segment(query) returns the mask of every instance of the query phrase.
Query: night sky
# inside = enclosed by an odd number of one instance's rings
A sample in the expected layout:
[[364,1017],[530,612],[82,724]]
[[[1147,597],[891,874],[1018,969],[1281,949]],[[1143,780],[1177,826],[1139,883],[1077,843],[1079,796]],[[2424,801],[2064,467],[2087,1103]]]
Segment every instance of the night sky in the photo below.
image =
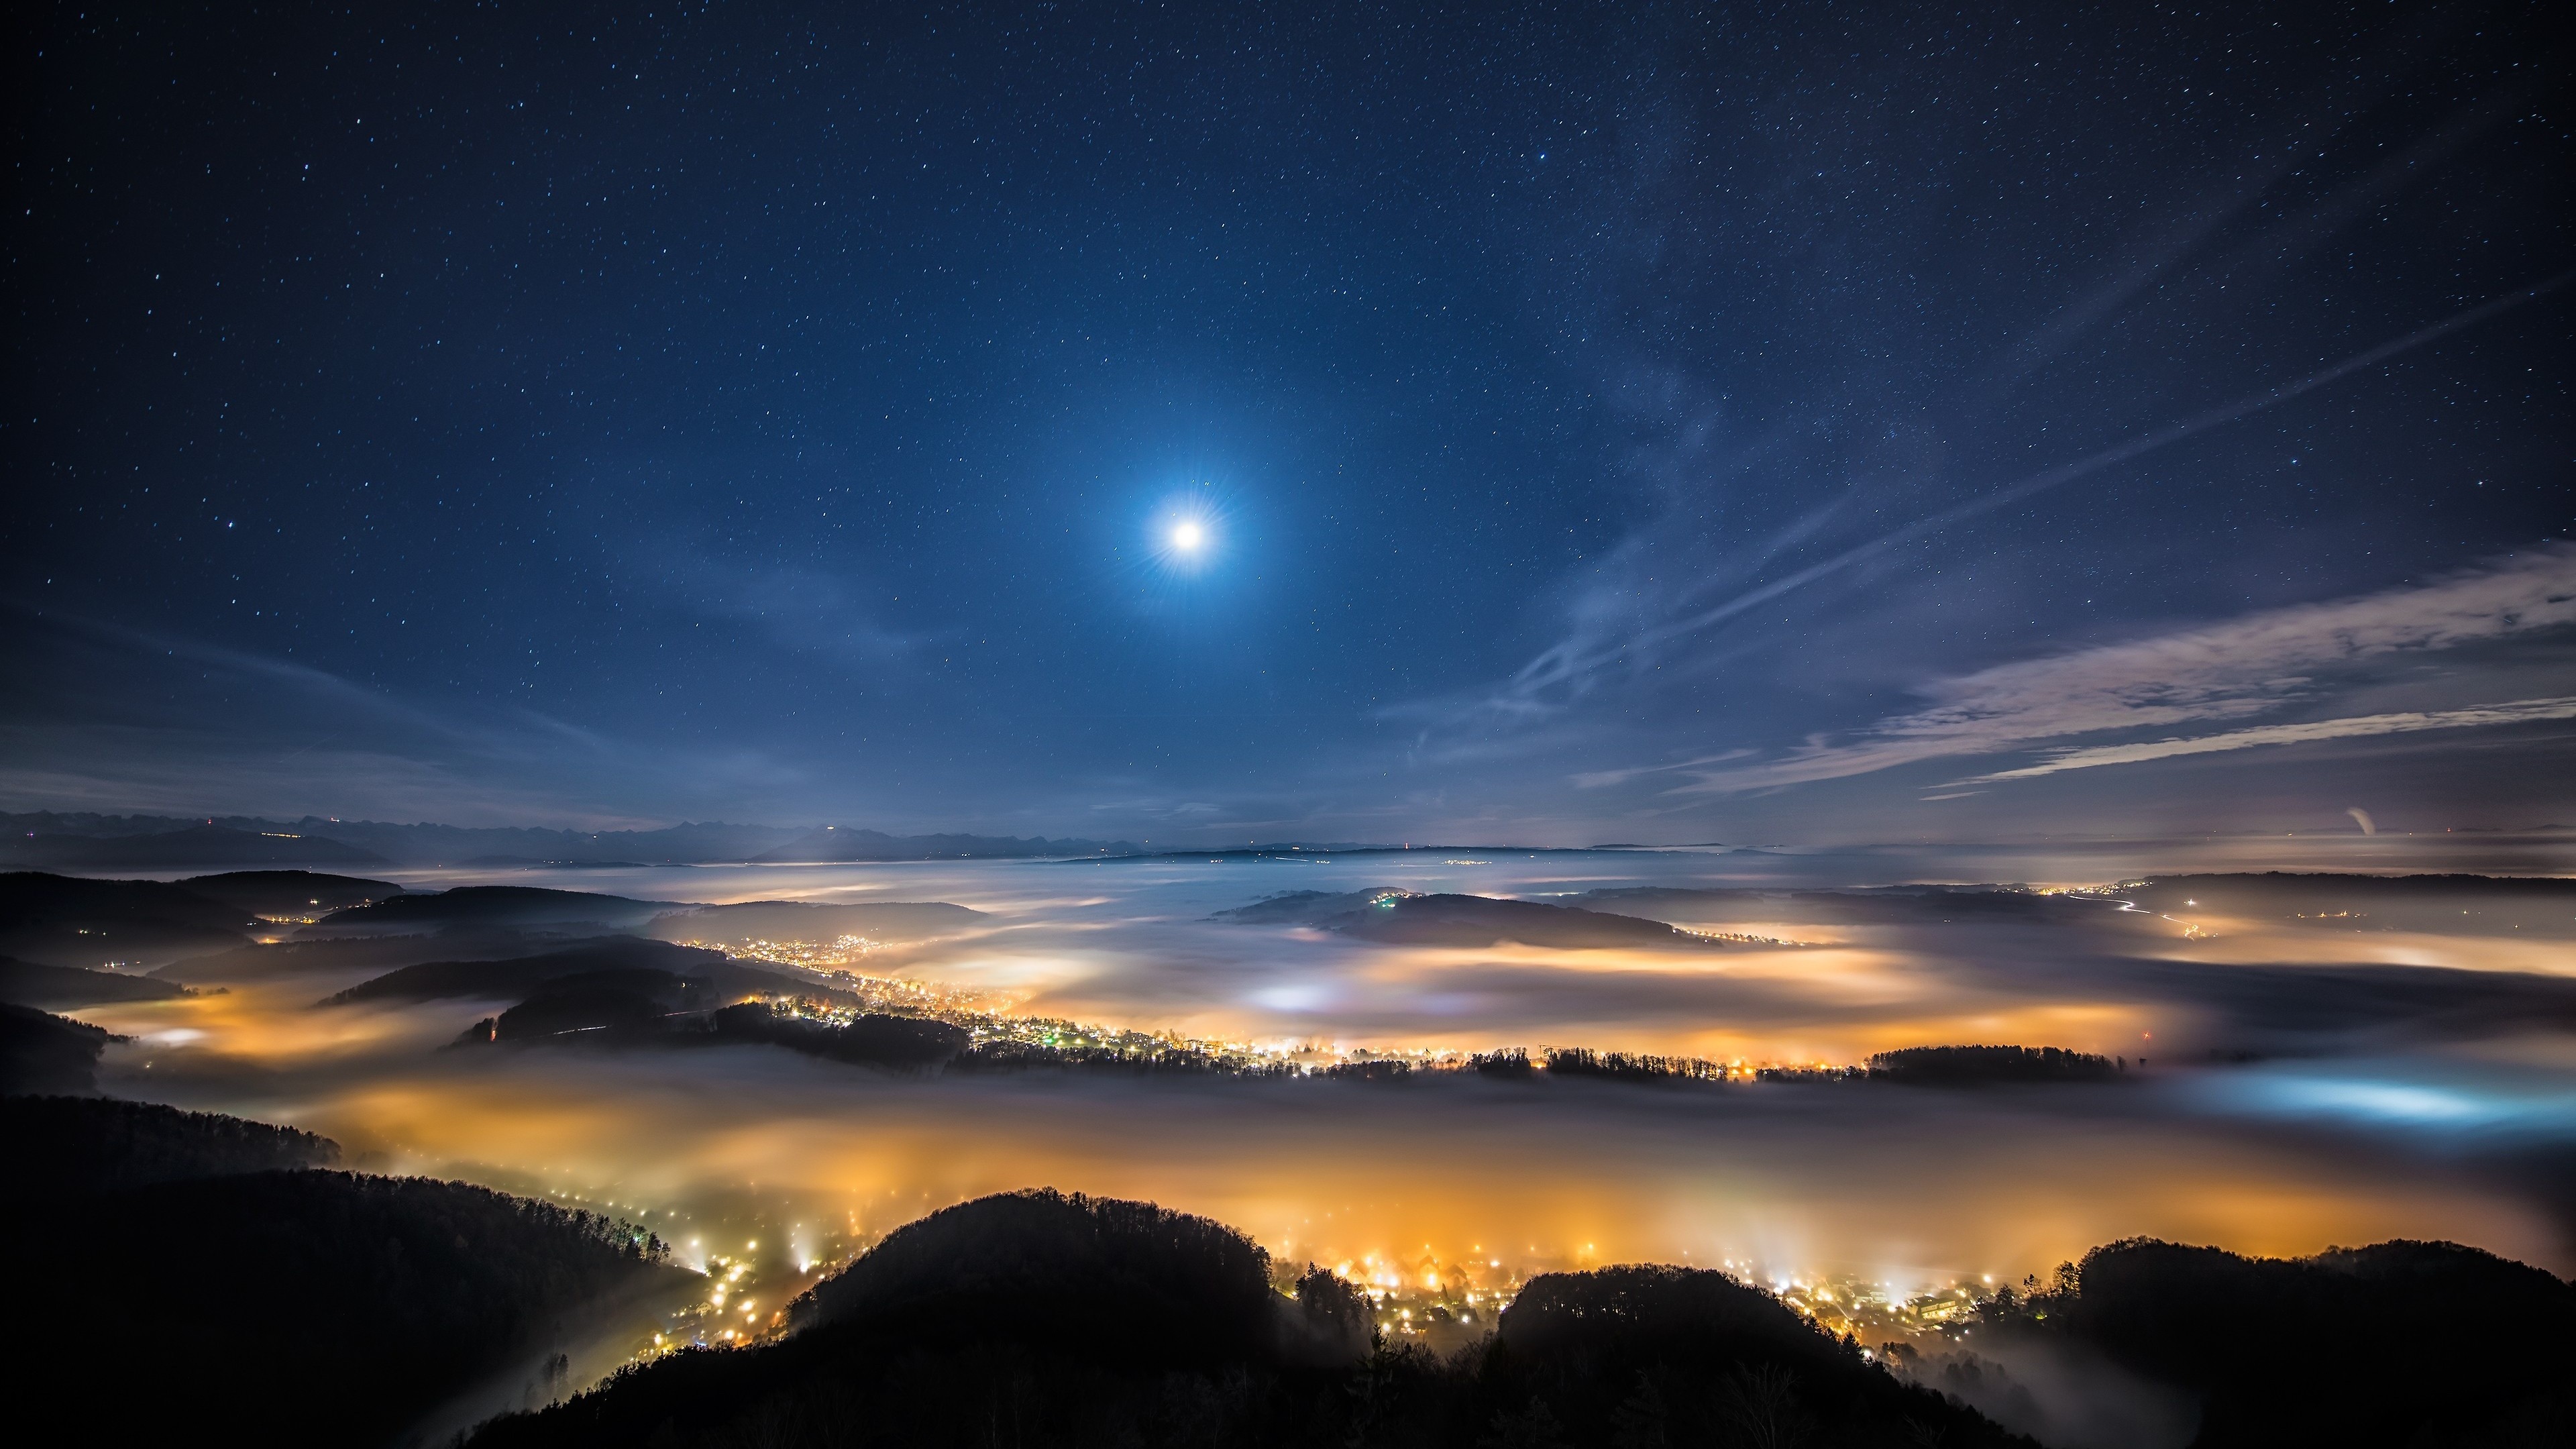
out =
[[2540,5],[1287,7],[1067,3],[905,11],[879,6],[43,6],[15,22],[8,292],[0,807],[564,824],[721,819],[1150,840],[1847,841],[2576,824],[2576,407],[2567,381],[2576,238],[2567,52]]

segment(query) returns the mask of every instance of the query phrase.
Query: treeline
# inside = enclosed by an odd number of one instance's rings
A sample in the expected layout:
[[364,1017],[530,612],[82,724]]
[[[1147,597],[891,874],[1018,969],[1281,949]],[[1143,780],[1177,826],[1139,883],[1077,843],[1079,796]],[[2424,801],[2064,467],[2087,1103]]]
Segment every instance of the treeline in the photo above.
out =
[[780,1343],[747,1350],[686,1352],[634,1369],[567,1404],[486,1424],[473,1449],[573,1449],[577,1446],[924,1446],[1056,1445],[1417,1446],[1908,1445],[1929,1442],[1960,1449],[2029,1444],[1929,1391],[1903,1383],[1763,1292],[1716,1273],[1681,1269],[1621,1269],[1537,1278],[1502,1317],[1494,1337],[1448,1360],[1373,1336],[1369,1300],[1331,1274],[1309,1269],[1281,1294],[1264,1251],[1222,1225],[1145,1205],[1037,1192],[983,1199],[941,1212],[897,1232],[796,1306],[797,1332]]
[[1172,1041],[1115,1045],[977,1037],[969,1028],[936,1018],[886,1013],[833,1017],[818,1003],[751,1001],[711,1011],[689,1011],[689,989],[649,972],[601,972],[557,979],[520,1006],[468,1029],[463,1041],[587,1040],[610,1044],[650,1041],[668,1044],[767,1044],[854,1065],[914,1073],[1050,1070],[1262,1080],[1320,1079],[1392,1085],[1458,1072],[1504,1081],[1528,1081],[1540,1076],[1641,1085],[1711,1085],[1750,1080],[1779,1084],[1879,1080],[1920,1085],[2108,1081],[2125,1068],[2111,1059],[2052,1047],[1970,1046],[1916,1048],[1879,1054],[1865,1067],[1739,1067],[1706,1059],[1570,1047],[1509,1048],[1443,1060],[1367,1056],[1315,1068]]
[[[1642,1085],[1832,1082],[1869,1079],[1916,1085],[2106,1081],[2121,1075],[2126,1062],[2061,1048],[1981,1045],[1919,1047],[1877,1054],[1866,1067],[1740,1067],[1701,1058],[1566,1047],[1502,1048],[1458,1061],[1366,1056],[1310,1071],[1298,1064],[1132,1034],[1123,1042],[1030,1040],[1028,1036],[991,1036],[938,1017],[887,1012],[840,1013],[846,993],[810,998],[772,996],[720,1006],[726,997],[789,983],[771,973],[729,965],[718,954],[644,941],[515,960],[435,963],[401,969],[323,1003],[491,991],[515,979],[530,993],[519,1004],[466,1030],[458,1044],[564,1042],[622,1045],[766,1044],[854,1065],[906,1072],[1060,1070],[1254,1079],[1302,1078],[1391,1083],[1457,1070],[1502,1080],[1530,1080],[1538,1075]],[[589,969],[645,948],[668,955],[671,969],[631,964]]]
[[1868,1064],[1871,1077],[1912,1084],[1953,1086],[1992,1083],[2110,1081],[2126,1069],[2125,1060],[2051,1047],[1972,1045],[1907,1048],[1873,1055]]
[[1302,1073],[1295,1065],[1216,1053],[1180,1042],[1135,1049],[1089,1044],[1065,1045],[1009,1039],[983,1041],[956,1056],[948,1069],[972,1072],[1001,1072],[1048,1069],[1132,1075],[1266,1079],[1294,1078]]
[[332,1166],[339,1161],[339,1146],[329,1139],[296,1130],[215,1114],[188,1112],[164,1106],[86,1097],[12,1096],[0,1100],[0,1136],[6,1139],[13,1168],[5,1191],[13,1198],[63,1198],[189,1179]]

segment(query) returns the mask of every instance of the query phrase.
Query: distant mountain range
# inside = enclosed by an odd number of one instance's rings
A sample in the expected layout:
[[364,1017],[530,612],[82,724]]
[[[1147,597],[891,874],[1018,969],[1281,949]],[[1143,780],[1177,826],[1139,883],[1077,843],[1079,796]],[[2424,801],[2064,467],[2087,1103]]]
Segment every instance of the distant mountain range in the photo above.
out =
[[758,862],[828,862],[883,861],[943,858],[1021,858],[1134,855],[1144,853],[1138,845],[1124,841],[1105,842],[1072,838],[1065,839],[990,837],[965,834],[940,834],[899,837],[872,830],[826,826],[751,857]]
[[532,828],[477,828],[306,817],[285,821],[254,817],[175,817],[38,812],[0,815],[0,865],[97,869],[218,866],[505,866],[665,864],[753,861],[876,861],[1136,855],[1145,852],[1132,842],[945,834],[898,837],[874,830],[689,823],[657,830],[594,832]]
[[[1015,837],[954,833],[895,835],[868,828],[686,823],[655,830],[594,832],[526,827],[470,827],[325,818],[200,817],[34,812],[0,815],[0,866],[100,871],[236,867],[324,868],[397,866],[508,869],[732,863],[886,862],[945,859],[1069,859],[1171,854],[1243,857],[1379,852],[1443,853],[1563,848],[1459,844],[1284,841],[1193,847],[1078,838]],[[1615,845],[1590,849],[1648,850],[1697,847]]]

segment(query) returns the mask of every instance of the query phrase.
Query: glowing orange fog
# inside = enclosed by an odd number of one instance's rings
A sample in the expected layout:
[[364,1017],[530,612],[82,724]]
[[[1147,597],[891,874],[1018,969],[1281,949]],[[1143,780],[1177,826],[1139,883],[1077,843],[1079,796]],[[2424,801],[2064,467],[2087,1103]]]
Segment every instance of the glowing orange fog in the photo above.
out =
[[[364,973],[312,976],[84,1014],[135,1041],[112,1050],[110,1091],[293,1124],[333,1136],[370,1167],[454,1175],[654,1216],[655,1225],[797,1246],[795,1271],[942,1204],[1033,1184],[1154,1200],[1241,1226],[1283,1255],[1373,1275],[1514,1274],[1552,1265],[1659,1259],[1927,1284],[2021,1276],[2120,1237],[2150,1235],[2279,1254],[2399,1237],[2453,1238],[2546,1264],[2565,1254],[2545,1215],[2438,1155],[2403,1164],[2341,1127],[2289,1128],[2194,1114],[2180,1088],[2135,1082],[2065,1093],[1945,1092],[1876,1084],[1649,1087],[1577,1080],[1504,1083],[1455,1072],[1397,1086],[1032,1073],[907,1079],[764,1048],[438,1050],[497,1002],[319,1008]],[[1154,913],[1056,880],[1015,899],[882,883],[868,894],[917,899],[960,894],[993,912],[989,928],[872,957],[867,969],[981,992],[1015,1012],[1227,1041],[1427,1053],[1573,1045],[1754,1063],[1847,1064],[1898,1046],[1998,1041],[2148,1058],[2210,1026],[2194,1007],[2097,989],[2084,952],[2210,964],[2407,960],[2492,971],[2567,972],[2564,947],[2506,939],[2313,931],[2260,922],[2119,920],[2107,931],[1924,938],[1881,928],[1766,926],[1794,946],[1690,950],[1411,949],[1208,924],[1209,896]],[[790,894],[768,881],[742,897]]]

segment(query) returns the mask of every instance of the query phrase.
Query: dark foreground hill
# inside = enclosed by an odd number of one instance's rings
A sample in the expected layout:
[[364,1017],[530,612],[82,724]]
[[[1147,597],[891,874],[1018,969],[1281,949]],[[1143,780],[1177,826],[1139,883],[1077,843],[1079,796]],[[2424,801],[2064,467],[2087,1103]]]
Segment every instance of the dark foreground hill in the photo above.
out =
[[520,1369],[541,1377],[544,1356],[603,1312],[633,1312],[637,1300],[684,1286],[690,1277],[661,1263],[660,1245],[617,1222],[463,1184],[317,1170],[337,1156],[327,1139],[234,1119],[101,1099],[11,1097],[0,1101],[0,1147],[10,1159],[9,1190],[0,1196],[0,1230],[22,1248],[13,1282],[24,1306],[10,1366],[20,1413],[85,1425],[83,1443],[386,1444],[455,1397]]
[[1983,1306],[1983,1322],[1971,1341],[2008,1356],[2017,1343],[2072,1344],[2146,1378],[2201,1395],[2204,1410],[2195,1449],[2374,1449],[2532,1448],[2576,1445],[2576,1288],[2544,1271],[2456,1244],[2399,1241],[2298,1259],[2250,1259],[2215,1248],[2139,1240],[2101,1247],[2064,1269],[2052,1289],[2017,1298],[2008,1291]]
[[1930,1392],[1904,1384],[1798,1318],[1772,1296],[1714,1273],[1643,1268],[1539,1278],[1504,1316],[1492,1345],[1451,1362],[1371,1343],[1368,1304],[1332,1275],[1310,1269],[1287,1295],[1273,1289],[1267,1254],[1229,1228],[1148,1205],[1039,1192],[991,1197],[944,1211],[901,1230],[797,1305],[798,1333],[780,1344],[746,1351],[691,1351],[623,1374],[598,1391],[538,1414],[498,1419],[474,1438],[476,1449],[573,1446],[720,1446],[1234,1445],[1238,1446],[1756,1444],[1984,1446],[2027,1443]]

